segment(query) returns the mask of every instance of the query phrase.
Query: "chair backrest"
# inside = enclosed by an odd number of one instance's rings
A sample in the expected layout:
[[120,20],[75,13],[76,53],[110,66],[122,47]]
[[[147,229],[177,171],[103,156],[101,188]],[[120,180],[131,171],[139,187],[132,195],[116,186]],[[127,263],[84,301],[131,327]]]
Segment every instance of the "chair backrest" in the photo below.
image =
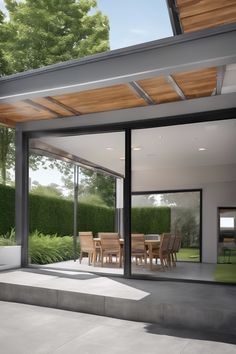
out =
[[144,234],[131,234],[131,244],[132,252],[144,252],[145,250],[145,239]]
[[176,253],[178,252],[181,246],[181,239],[182,239],[181,235],[177,234],[175,237],[175,239],[173,247],[173,252]]
[[101,248],[106,251],[107,250],[111,250],[118,251],[120,250],[119,235],[118,233],[98,233],[98,237],[100,238],[101,242]]
[[160,246],[160,250],[163,252],[167,252],[168,251],[169,241],[170,243],[171,234],[169,233],[163,233],[161,236]]
[[176,236],[175,235],[171,235],[170,238],[168,246],[168,250],[169,252],[173,252],[175,240]]
[[85,251],[90,251],[94,250],[94,248],[93,235],[91,231],[87,231],[89,232],[79,232],[79,237],[80,247],[81,251],[87,252]]

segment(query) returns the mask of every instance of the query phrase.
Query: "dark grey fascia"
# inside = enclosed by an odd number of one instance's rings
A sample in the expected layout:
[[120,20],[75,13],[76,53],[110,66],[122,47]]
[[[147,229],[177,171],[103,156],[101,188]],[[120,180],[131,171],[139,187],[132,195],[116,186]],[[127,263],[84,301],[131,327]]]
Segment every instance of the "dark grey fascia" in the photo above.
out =
[[80,59],[54,65],[6,77],[0,78],[0,102],[10,102],[19,100],[28,99],[38,96],[53,96],[73,92],[88,90],[115,85],[162,75],[167,75],[199,68],[231,64],[236,62],[236,24],[231,24],[210,29],[181,35],[147,43]]

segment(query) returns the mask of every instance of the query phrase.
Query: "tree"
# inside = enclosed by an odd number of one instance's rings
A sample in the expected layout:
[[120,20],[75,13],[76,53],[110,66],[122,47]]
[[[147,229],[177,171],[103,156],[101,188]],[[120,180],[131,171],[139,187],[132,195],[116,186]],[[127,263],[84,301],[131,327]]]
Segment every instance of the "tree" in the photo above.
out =
[[30,193],[44,196],[55,197],[63,197],[63,196],[62,192],[57,184],[53,183],[49,184],[51,185],[45,186],[41,185],[36,182],[33,182],[33,186]]
[[4,74],[6,74],[8,70],[7,67],[7,62],[4,56],[4,53],[2,47],[2,42],[5,34],[3,22],[4,22],[4,14],[3,14],[0,9],[0,36],[1,40],[0,45],[0,77]]
[[14,150],[14,138],[15,134],[13,129],[9,129],[2,127],[0,127],[0,177],[0,183],[1,183],[5,185],[7,180],[7,169],[11,168],[14,164],[15,157]]
[[132,206],[135,207],[142,207],[155,206],[155,202],[156,202],[154,195],[147,195],[141,194],[143,195],[136,195],[132,196]]
[[[96,172],[90,170],[85,168],[80,168],[80,173],[79,188],[78,192],[79,196],[79,200],[85,202],[98,205],[103,205],[109,207],[115,207],[115,178],[111,176]],[[73,198],[74,188],[73,180],[69,174],[67,177],[63,175],[62,179],[66,188],[70,191],[69,198]]]
[[[7,169],[11,167],[14,162],[14,130],[6,128],[0,125],[0,183],[6,184],[7,176]],[[1,40],[0,43],[0,77],[3,75],[8,73],[8,67],[6,59],[4,55],[3,47],[3,43],[6,38],[6,31],[4,25],[4,15],[0,10],[0,36]]]
[[[6,19],[0,11],[0,76],[23,71],[40,67],[101,52],[109,50],[109,25],[108,18],[95,9],[97,5],[96,0],[27,0],[19,2],[12,0],[5,0],[6,7],[9,15]],[[14,159],[14,132],[9,129],[0,127],[0,161],[1,179],[2,183],[6,183],[6,172],[8,168],[13,167]],[[30,166],[34,168],[44,163],[42,157],[32,157],[30,160]],[[63,164],[59,164],[55,161],[56,167],[63,169]]]
[[90,170],[82,169],[83,177],[81,181],[81,187],[82,189],[84,194],[98,195],[104,202],[106,206],[111,207],[115,207],[115,178],[109,175],[103,175],[105,174],[95,172]]
[[27,0],[19,2],[12,0],[5,0],[6,6],[9,13],[9,20],[5,22],[8,32],[8,37],[5,42],[4,50],[11,66],[11,72],[18,72],[40,67],[101,52],[109,50],[109,25],[108,18],[99,11],[93,12],[97,5],[96,0]]

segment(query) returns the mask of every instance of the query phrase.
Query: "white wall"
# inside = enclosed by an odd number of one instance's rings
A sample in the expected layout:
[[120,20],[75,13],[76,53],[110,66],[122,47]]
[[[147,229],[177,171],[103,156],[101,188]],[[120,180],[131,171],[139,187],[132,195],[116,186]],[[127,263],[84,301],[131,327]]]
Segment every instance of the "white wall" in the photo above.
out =
[[154,191],[184,189],[202,189],[202,213],[202,243],[203,247],[202,258],[203,262],[210,263],[217,263],[217,245],[218,241],[217,222],[217,207],[223,207],[236,206],[236,165],[222,165],[220,166],[206,166],[183,168],[154,169],[146,171],[133,171],[132,182],[132,191]]

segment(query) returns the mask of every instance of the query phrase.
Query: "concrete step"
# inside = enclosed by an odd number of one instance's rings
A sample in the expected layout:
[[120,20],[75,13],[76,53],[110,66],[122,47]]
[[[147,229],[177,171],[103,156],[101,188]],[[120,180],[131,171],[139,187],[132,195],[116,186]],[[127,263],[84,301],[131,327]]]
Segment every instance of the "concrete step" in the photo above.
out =
[[60,271],[41,269],[21,269],[13,271],[5,271],[0,273],[0,300],[36,305],[93,314],[128,320],[159,324],[169,327],[199,330],[204,330],[230,334],[236,334],[236,287],[232,286],[161,281],[133,280],[116,277],[104,277],[95,275],[91,273],[84,273],[72,271]]

